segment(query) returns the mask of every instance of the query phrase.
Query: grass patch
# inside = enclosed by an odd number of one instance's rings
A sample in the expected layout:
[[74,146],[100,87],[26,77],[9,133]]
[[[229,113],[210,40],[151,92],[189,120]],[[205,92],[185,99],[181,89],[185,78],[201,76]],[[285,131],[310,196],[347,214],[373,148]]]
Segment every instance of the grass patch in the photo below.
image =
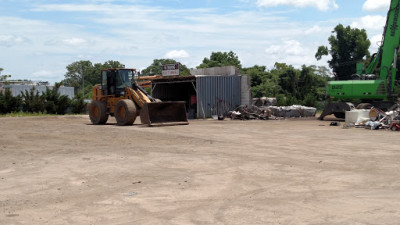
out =
[[0,117],[32,117],[49,116],[57,116],[59,115],[53,114],[49,114],[38,112],[39,113],[22,112],[11,112],[13,113],[1,114]]

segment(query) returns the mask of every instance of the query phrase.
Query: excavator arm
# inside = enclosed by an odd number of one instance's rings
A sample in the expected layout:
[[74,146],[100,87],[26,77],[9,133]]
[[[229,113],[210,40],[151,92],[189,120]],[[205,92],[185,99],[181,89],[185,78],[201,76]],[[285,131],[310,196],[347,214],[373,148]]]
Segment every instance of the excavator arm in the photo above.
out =
[[384,29],[383,36],[383,43],[378,54],[379,71],[379,75],[378,79],[385,81],[387,89],[387,93],[388,97],[391,97],[395,83],[396,74],[397,70],[397,58],[400,41],[400,0],[392,0],[388,11],[386,24]]
[[[343,112],[351,110],[354,106],[350,103],[345,103],[342,101],[357,100],[363,103],[369,103],[376,107],[381,108],[386,107],[391,104],[394,96],[394,89],[396,81],[397,65],[398,54],[400,42],[400,0],[391,0],[390,7],[387,14],[386,23],[383,31],[382,40],[382,44],[379,48],[378,52],[373,56],[365,71],[357,69],[358,73],[365,73],[366,76],[359,74],[361,79],[362,80],[329,81],[327,87],[327,96],[332,100],[340,100],[343,102],[330,102],[321,114],[320,119],[323,119],[325,116],[333,113],[343,117],[345,113]],[[374,79],[369,79],[370,76]]]

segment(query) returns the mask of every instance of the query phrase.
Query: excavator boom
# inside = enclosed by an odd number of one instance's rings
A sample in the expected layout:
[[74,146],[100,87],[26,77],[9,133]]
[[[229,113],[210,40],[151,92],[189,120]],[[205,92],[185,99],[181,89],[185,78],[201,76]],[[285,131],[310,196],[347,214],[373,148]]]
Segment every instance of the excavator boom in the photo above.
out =
[[373,106],[382,109],[394,104],[393,100],[396,96],[394,92],[396,81],[398,55],[400,42],[400,0],[391,0],[390,7],[387,14],[386,23],[383,32],[382,39],[382,43],[377,53],[373,55],[371,61],[364,71],[364,65],[358,64],[357,66],[358,80],[332,81],[328,82],[327,87],[327,97],[335,101],[340,100],[343,102],[330,102],[321,114],[320,119],[329,114],[342,115],[351,108],[346,102],[344,105],[343,101],[347,101],[362,102],[355,108],[367,108]]

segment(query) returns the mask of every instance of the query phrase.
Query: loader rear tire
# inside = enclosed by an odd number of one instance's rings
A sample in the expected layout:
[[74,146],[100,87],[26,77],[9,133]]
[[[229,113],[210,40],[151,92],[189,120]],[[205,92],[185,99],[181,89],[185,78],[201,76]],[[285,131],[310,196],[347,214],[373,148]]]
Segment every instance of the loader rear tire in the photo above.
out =
[[117,123],[117,125],[121,126],[132,125],[134,122],[137,116],[137,112],[136,107],[134,102],[128,99],[122,99],[116,104],[114,112]]
[[89,116],[92,123],[92,124],[97,125],[105,124],[107,122],[108,118],[109,115],[106,112],[106,103],[102,101],[94,101],[90,104],[89,111]]

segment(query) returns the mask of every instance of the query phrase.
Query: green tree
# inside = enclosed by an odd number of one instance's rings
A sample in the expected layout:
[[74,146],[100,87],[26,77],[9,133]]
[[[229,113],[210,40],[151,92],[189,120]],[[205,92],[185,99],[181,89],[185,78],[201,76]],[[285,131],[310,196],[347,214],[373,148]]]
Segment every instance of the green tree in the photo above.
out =
[[243,68],[241,71],[242,74],[246,74],[250,76],[252,95],[252,96],[257,98],[267,96],[265,97],[270,97],[275,96],[281,92],[281,87],[279,86],[277,77],[267,71],[265,66],[261,66],[255,65],[255,66],[247,68]]
[[300,71],[296,69],[292,66],[291,65],[287,65],[284,63],[275,63],[274,69],[272,71],[273,73],[277,73],[279,76],[279,84],[281,87],[283,92],[286,96],[290,96],[297,99],[300,95],[298,86],[300,74]]
[[[76,95],[80,93],[84,90],[85,98],[91,98],[91,90],[93,86],[101,82],[101,77],[100,77],[102,69],[115,68],[120,68],[125,66],[117,61],[109,60],[102,64],[98,63],[93,64],[93,63],[87,60],[80,60],[82,61],[77,61],[70,64],[66,67],[67,71],[64,77],[63,83],[67,86],[74,87],[75,93]],[[83,84],[85,86],[83,90],[82,88]]]
[[[89,78],[93,69],[93,63],[87,60],[80,60],[82,61],[77,61],[70,64],[66,67],[67,71],[65,75],[64,74],[65,79],[63,81],[67,86],[74,87],[75,93],[76,94],[80,92],[82,93],[83,87],[84,84],[85,86],[90,83],[89,82]],[[86,79],[86,83],[85,85],[85,81]],[[100,72],[99,75],[100,77]]]
[[42,94],[41,96],[38,91],[35,92],[35,87],[33,87],[28,91],[29,90],[25,90],[25,92],[21,92],[23,102],[22,100],[22,102],[23,110],[26,112],[42,112],[42,114],[45,110],[45,99]]
[[232,51],[228,52],[212,52],[210,58],[204,58],[203,61],[197,68],[207,68],[225,66],[234,66],[240,69],[242,68],[241,62],[240,61],[237,55]]
[[303,105],[311,107],[316,107],[317,105],[317,98],[314,94],[310,93],[307,93],[305,97],[304,98]]
[[356,63],[361,62],[370,56],[368,49],[371,44],[367,37],[366,31],[364,29],[352,28],[350,26],[344,27],[341,23],[334,28],[335,29],[331,32],[336,35],[331,35],[328,39],[330,45],[330,49],[325,46],[320,46],[317,51],[315,55],[316,59],[319,60],[323,57],[322,56],[330,54],[332,59],[327,61],[331,69],[332,67],[336,80],[346,80],[351,79],[351,75],[356,73]]
[[279,94],[282,90],[278,83],[273,81],[272,79],[265,78],[263,81],[260,85],[255,86],[251,88],[252,92],[252,96],[256,98],[265,97],[273,97]]
[[7,79],[11,77],[11,75],[1,75],[1,74],[4,69],[2,68],[0,68],[0,82],[3,82],[4,84],[8,84]]
[[[145,69],[144,68],[141,72],[141,74],[145,76],[160,75],[162,74],[162,65],[170,64],[174,64],[178,63],[178,62],[172,59],[154,59],[152,64]],[[179,69],[180,75],[185,76],[190,75],[190,71],[187,67],[186,65],[180,64],[180,68]]]
[[43,97],[45,101],[44,105],[45,107],[46,113],[53,114],[57,114],[62,115],[66,113],[66,111],[70,104],[68,97],[68,96],[64,95],[60,95],[58,91],[62,84],[61,82],[59,83],[55,83],[54,87],[51,89],[47,87],[46,86],[46,90],[43,94]]
[[[301,70],[300,72],[299,89],[300,94],[299,99],[304,99],[306,98],[310,99],[310,96],[307,97],[309,94],[315,97],[315,100],[319,99],[323,99],[325,92],[325,85],[328,77],[318,75],[318,71],[315,71],[317,67],[313,66],[307,66],[303,65]],[[322,89],[322,94],[321,91],[321,87]]]
[[325,79],[330,80],[333,76],[332,72],[325,66],[319,66],[311,65],[310,67],[313,69],[314,73],[320,77],[327,78]]
[[80,114],[84,112],[85,112],[86,107],[86,103],[84,101],[84,97],[83,99],[82,95],[75,95],[74,99],[72,99],[71,104],[71,112],[75,114]]
[[277,97],[278,105],[306,104],[310,106],[315,105],[318,99],[323,99],[325,94],[325,84],[328,79],[330,79],[330,74],[326,67],[308,66],[303,65],[300,70],[284,63],[275,63],[274,68],[267,70],[265,66],[255,66],[247,68],[243,68],[240,73],[250,75],[251,76],[251,88],[253,97]]
[[12,93],[10,89],[8,87],[4,92],[0,91],[0,114],[5,114],[13,112],[17,112],[21,110],[20,105],[21,107],[22,101],[21,96],[15,96],[17,97],[12,96]]
[[265,66],[261,66],[255,65],[255,66],[247,68],[243,68],[241,71],[241,74],[246,74],[250,76],[251,85],[252,87],[260,85],[266,77],[267,71],[266,73],[266,68]]

